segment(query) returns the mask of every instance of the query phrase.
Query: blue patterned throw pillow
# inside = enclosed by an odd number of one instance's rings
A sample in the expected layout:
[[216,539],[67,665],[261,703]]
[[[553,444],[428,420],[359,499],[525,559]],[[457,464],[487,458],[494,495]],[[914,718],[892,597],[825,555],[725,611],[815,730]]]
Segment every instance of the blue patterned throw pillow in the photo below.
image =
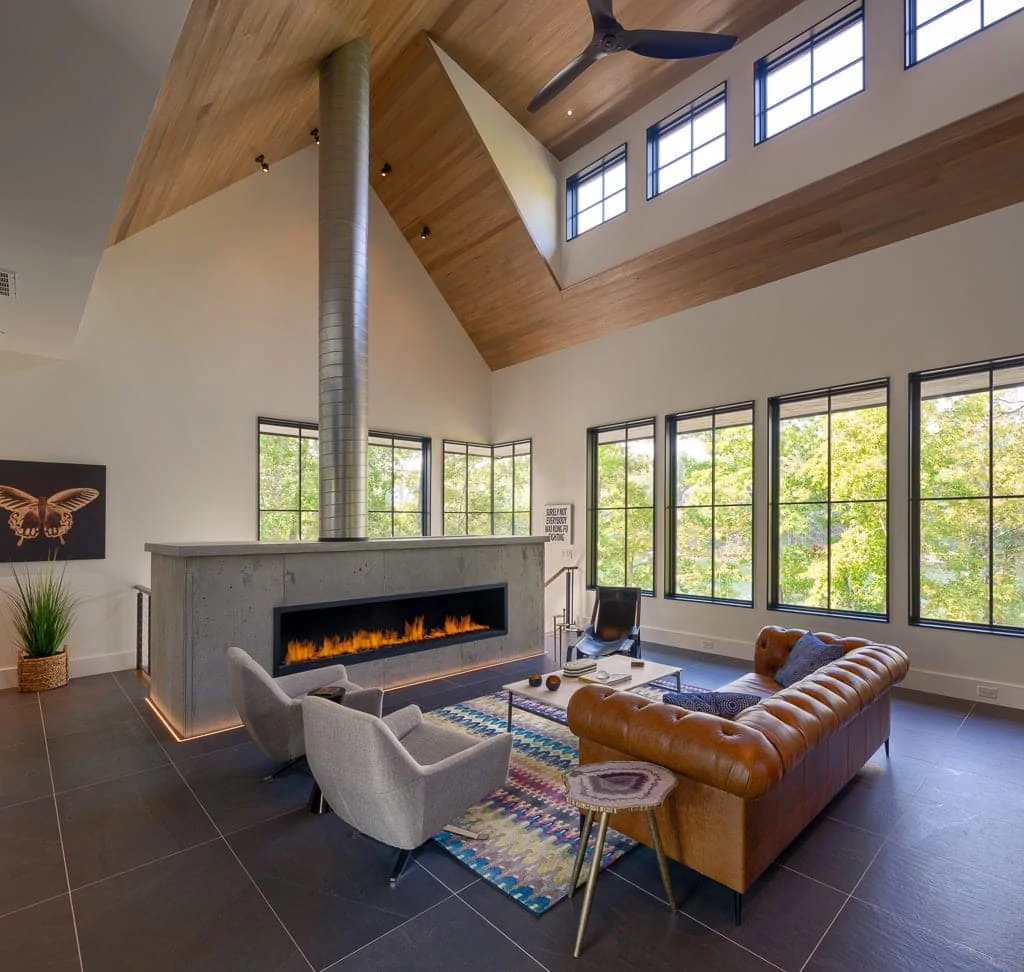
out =
[[807,631],[794,645],[785,663],[776,674],[775,680],[784,687],[788,687],[824,665],[837,660],[842,657],[843,652],[841,646],[826,643]]
[[741,693],[715,692],[699,692],[671,693],[663,695],[663,702],[676,705],[691,711],[707,713],[731,720],[745,709],[762,701],[757,695]]

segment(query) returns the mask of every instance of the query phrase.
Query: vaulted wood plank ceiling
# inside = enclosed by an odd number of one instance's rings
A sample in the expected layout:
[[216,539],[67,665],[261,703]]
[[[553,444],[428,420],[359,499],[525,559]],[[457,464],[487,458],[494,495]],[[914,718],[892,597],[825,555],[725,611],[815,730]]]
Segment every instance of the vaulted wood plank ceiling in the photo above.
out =
[[[586,0],[194,0],[135,162],[110,235],[112,245],[253,173],[255,155],[264,154],[272,163],[310,144],[310,131],[317,123],[318,63],[335,49],[357,36],[367,36],[371,45],[371,82],[374,86],[416,35],[425,30],[530,131],[560,158],[571,153],[704,65],[709,60],[660,61],[624,53],[595,63],[567,92],[533,116],[525,110],[532,96],[590,41],[591,25]],[[617,0],[614,11],[625,26],[728,32],[744,38],[774,20],[800,0]]]
[[[531,96],[590,38],[585,0],[411,0],[405,3],[359,0],[194,0],[122,200],[110,242],[119,241],[254,172],[254,156],[263,152],[272,162],[308,145],[317,114],[318,61],[352,37],[366,35],[371,39],[371,149],[374,187],[491,369],[501,368],[1024,200],[1024,95],[562,290],[537,251],[493,162],[422,28],[430,32],[504,107],[558,154],[569,153],[700,67],[700,62],[658,62],[625,54],[602,60],[536,117],[524,111]],[[615,7],[624,24],[750,33],[796,4],[797,0],[622,0]],[[384,159],[393,167],[387,180],[377,174]],[[419,239],[424,223],[433,229],[429,240]]]

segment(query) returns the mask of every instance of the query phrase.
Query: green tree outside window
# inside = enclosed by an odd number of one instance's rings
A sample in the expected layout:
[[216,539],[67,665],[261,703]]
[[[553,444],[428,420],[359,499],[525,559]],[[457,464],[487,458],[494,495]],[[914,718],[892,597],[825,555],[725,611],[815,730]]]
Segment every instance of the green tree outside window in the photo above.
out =
[[772,606],[883,617],[887,615],[888,522],[887,511],[888,383],[877,382],[770,400],[770,411],[775,430],[772,459],[775,485],[771,511],[774,542],[774,588],[771,594]]
[[598,586],[633,586],[652,594],[654,589],[654,524],[655,442],[654,419],[588,429],[588,446],[590,477],[588,512],[591,542],[588,582]]

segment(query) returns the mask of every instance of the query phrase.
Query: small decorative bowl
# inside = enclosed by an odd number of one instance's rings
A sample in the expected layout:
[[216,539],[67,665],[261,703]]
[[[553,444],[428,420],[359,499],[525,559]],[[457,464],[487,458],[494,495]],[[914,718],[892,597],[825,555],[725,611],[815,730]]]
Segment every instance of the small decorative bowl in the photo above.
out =
[[547,689],[551,691],[555,691],[561,686],[561,679],[557,674],[552,674],[547,677],[545,684]]
[[527,679],[530,687],[539,687],[542,682],[542,676],[539,674],[530,674]]

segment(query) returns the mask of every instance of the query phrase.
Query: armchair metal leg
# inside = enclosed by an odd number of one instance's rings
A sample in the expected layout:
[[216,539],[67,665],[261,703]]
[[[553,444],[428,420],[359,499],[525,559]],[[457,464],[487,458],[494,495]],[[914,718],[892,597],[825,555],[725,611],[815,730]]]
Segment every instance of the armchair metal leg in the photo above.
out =
[[331,812],[331,808],[324,797],[319,784],[314,780],[309,802],[309,809],[311,813],[318,814],[323,814]]
[[733,912],[734,922],[737,927],[741,924],[742,914],[742,893],[733,890]]
[[406,867],[413,853],[411,849],[399,849],[395,863],[389,878],[390,887],[395,887],[399,879]]
[[305,760],[305,756],[303,755],[288,761],[263,778],[264,783],[272,782],[285,773],[297,764]]

